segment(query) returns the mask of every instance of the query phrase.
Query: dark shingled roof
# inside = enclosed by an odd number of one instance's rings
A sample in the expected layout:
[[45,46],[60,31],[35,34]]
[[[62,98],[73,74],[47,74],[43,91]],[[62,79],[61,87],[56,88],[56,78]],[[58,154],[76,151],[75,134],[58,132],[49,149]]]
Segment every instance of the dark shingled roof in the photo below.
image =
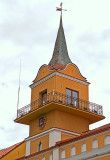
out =
[[50,66],[55,66],[53,65],[60,64],[65,65],[69,63],[72,63],[69,57],[66,43],[64,32],[62,21],[62,14],[60,18],[60,23],[58,31],[56,40],[54,49],[52,58],[50,62],[49,63]]

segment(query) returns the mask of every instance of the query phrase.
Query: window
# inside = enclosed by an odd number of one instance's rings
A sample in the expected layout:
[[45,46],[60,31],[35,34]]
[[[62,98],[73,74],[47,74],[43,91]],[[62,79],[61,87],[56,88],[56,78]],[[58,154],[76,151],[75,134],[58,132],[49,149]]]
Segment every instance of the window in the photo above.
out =
[[86,143],[83,143],[81,146],[81,150],[82,154],[84,152],[86,152]]
[[65,158],[65,150],[62,150],[61,153],[61,159]]
[[45,160],[45,157],[43,155],[42,160]]
[[52,160],[52,154],[49,155],[49,160]]
[[47,91],[43,93],[42,94],[42,100],[43,106],[47,101]]
[[98,142],[95,138],[92,142],[92,149],[98,148]]
[[73,90],[67,89],[66,90],[66,103],[71,105],[78,106],[78,92]]
[[38,147],[38,152],[42,150],[42,144],[43,143],[39,142]]
[[110,136],[108,134],[106,137],[105,135],[104,141],[104,145],[106,145],[110,144]]
[[71,148],[71,156],[75,155],[76,154],[76,150],[74,146]]

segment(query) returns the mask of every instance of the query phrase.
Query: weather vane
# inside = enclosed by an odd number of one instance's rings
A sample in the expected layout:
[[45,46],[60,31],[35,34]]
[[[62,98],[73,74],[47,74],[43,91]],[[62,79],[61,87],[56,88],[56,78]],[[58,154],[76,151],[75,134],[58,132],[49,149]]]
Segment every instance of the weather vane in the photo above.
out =
[[62,9],[62,7],[63,3],[61,1],[60,6],[61,7],[56,7],[56,11],[61,11],[61,16],[62,14],[62,10],[67,11],[66,9]]

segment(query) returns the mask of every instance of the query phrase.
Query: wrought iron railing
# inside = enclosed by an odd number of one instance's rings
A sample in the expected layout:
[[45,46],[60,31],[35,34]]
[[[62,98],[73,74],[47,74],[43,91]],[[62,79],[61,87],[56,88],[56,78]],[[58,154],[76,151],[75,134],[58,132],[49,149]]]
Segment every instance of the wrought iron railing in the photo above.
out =
[[77,98],[72,97],[65,94],[64,94],[57,92],[50,92],[52,93],[48,93],[45,97],[42,98],[44,99],[39,99],[26,106],[22,108],[17,111],[17,118],[21,118],[20,117],[25,115],[28,114],[28,113],[38,109],[39,108],[49,103],[53,102],[66,105],[71,107],[86,111],[86,112],[90,112],[98,115],[102,115],[103,117],[103,110],[102,106],[88,101]]

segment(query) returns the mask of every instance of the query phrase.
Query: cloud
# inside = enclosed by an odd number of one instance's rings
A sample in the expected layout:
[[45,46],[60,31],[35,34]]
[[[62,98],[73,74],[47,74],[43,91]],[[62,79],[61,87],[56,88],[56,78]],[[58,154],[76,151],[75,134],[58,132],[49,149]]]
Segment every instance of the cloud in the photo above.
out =
[[110,89],[106,89],[102,90],[102,92],[108,96],[110,96]]
[[[48,13],[46,14],[42,14],[41,10],[44,10],[49,7],[47,6],[49,5],[45,6],[40,3],[30,7],[30,2],[29,0],[27,4],[26,2],[26,6],[24,6],[24,3],[20,3],[18,0],[15,4],[12,0],[12,5],[6,1],[5,0],[5,5],[4,10],[8,13],[1,24],[0,35],[0,40],[4,40],[11,41],[15,44],[20,45],[29,45],[31,46],[41,43],[43,44],[45,41],[45,44],[49,43],[53,34],[54,36],[55,34],[54,30],[52,31],[49,30],[50,26],[49,24]],[[23,8],[25,7],[25,9]]]
[[105,29],[102,34],[103,41],[104,40],[110,40],[110,29]]
[[79,52],[81,52],[80,55],[82,59],[82,55],[86,57],[88,60],[89,63],[90,61],[95,65],[98,67],[102,68],[109,60],[110,58],[110,53],[109,55],[110,49],[110,47],[106,44],[109,44],[109,42],[102,37],[104,36],[102,36],[105,32],[104,30],[103,32],[96,34],[95,32],[89,33],[88,32],[83,34],[79,36],[77,40],[79,47]]

